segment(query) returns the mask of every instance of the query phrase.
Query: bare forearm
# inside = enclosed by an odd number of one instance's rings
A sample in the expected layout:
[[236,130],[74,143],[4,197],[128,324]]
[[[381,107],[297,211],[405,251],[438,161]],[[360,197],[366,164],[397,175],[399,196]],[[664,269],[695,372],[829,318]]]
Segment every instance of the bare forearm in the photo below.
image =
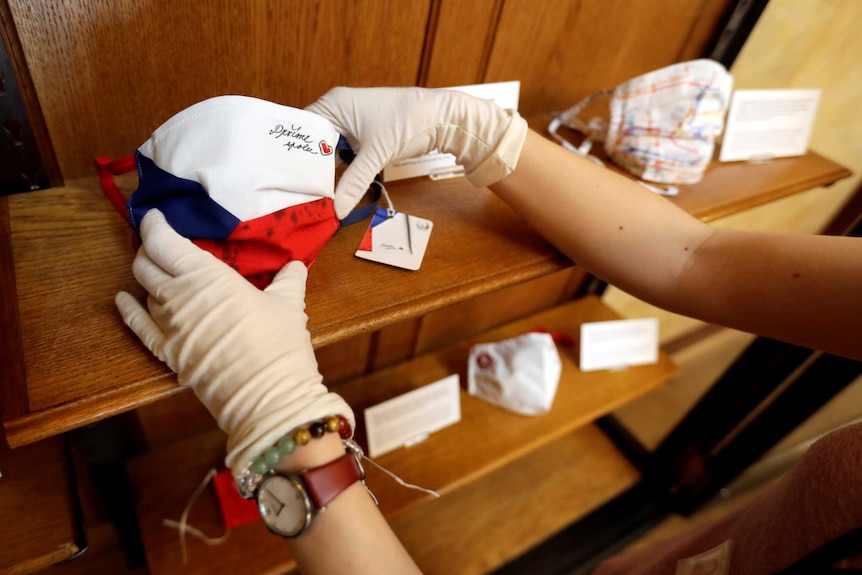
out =
[[[288,540],[291,551],[305,575],[340,573],[386,575],[405,575],[420,572],[361,483],[356,483],[340,494],[324,511],[318,514],[309,530],[296,539]],[[322,465],[344,454],[344,449],[339,439],[332,434],[296,450],[278,469],[293,470]]]
[[646,190],[626,178],[572,154],[531,132],[528,136],[516,170],[491,188],[571,259],[584,268],[633,295],[663,308],[723,325],[853,357],[862,355],[858,325],[862,325],[862,277],[862,239],[755,233],[714,229],[687,214],[665,199]]

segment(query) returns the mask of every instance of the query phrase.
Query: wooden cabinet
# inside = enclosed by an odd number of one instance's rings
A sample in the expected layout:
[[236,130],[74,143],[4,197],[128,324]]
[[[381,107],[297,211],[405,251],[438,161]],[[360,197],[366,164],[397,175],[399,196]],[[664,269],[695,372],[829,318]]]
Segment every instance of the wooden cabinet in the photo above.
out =
[[[279,2],[211,0],[195,2],[1,0],[0,23],[21,71],[32,121],[42,126],[42,147],[56,157],[56,188],[0,199],[1,416],[7,441],[15,449],[182,393],[174,378],[124,327],[112,303],[118,289],[143,294],[131,276],[131,234],[103,196],[93,175],[92,157],[127,155],[170,115],[204,98],[234,92],[303,107],[334,85],[451,85],[504,80],[521,80],[521,109],[541,131],[550,111],[567,107],[591,92],[661,66],[702,54],[733,0],[480,1],[428,0]],[[467,344],[558,324],[573,333],[581,321],[615,317],[596,299],[570,301],[585,275],[488,191],[457,180],[409,180],[389,187],[399,209],[435,221],[435,229],[420,273],[367,263],[352,256],[364,231],[362,225],[345,228],[325,247],[310,272],[308,292],[309,327],[326,380],[358,409],[461,368]],[[674,371],[665,356],[658,365],[612,374],[582,375],[570,354],[555,409],[541,418],[519,418],[464,395],[464,421],[411,449],[384,456],[380,461],[409,480],[443,492],[441,500],[428,501],[369,469],[369,479],[400,538],[427,572],[485,573],[635,483],[639,474],[589,422],[665,381]],[[223,459],[224,438],[217,430],[197,434],[192,419],[173,429],[190,438],[150,437],[154,449],[131,465],[140,489],[139,514],[152,573],[179,571],[179,550],[175,533],[160,526],[163,517],[176,518],[204,472]],[[685,188],[674,203],[706,221],[846,177],[846,169],[814,153],[761,165],[715,165],[701,184]],[[190,572],[285,572],[294,568],[284,545],[257,524],[235,530],[228,545],[213,550],[190,546]],[[212,493],[206,493],[190,518],[191,524],[219,532],[220,520]],[[133,177],[118,182],[127,193],[136,186]]]
[[[364,231],[362,225],[344,228],[323,250],[310,272],[307,303],[313,342],[337,373],[327,380],[358,409],[462,369],[469,341],[496,340],[537,327],[560,328],[575,336],[580,322],[615,317],[599,300],[583,299],[568,302],[583,274],[486,189],[476,189],[459,179],[436,182],[418,179],[393,184],[389,190],[400,209],[432,219],[436,227],[421,271],[415,273],[373,264],[352,256]],[[112,301],[119,288],[143,295],[131,276],[131,232],[113,212],[93,179],[83,179],[69,186],[0,199],[2,223],[7,234],[0,243],[8,252],[1,282],[5,360],[2,364],[3,420],[8,442],[16,448],[179,393],[174,377],[123,327]],[[368,477],[398,532],[428,572],[446,572],[453,567],[434,551],[459,535],[451,558],[470,572],[481,573],[506,560],[628,487],[639,475],[615,450],[592,451],[591,445],[608,445],[589,422],[665,381],[674,371],[665,357],[660,364],[618,373],[581,374],[572,355],[566,355],[567,367],[554,410],[538,419],[515,416],[464,395],[464,420],[412,449],[385,455],[380,462],[411,481],[442,491],[443,499],[431,502],[399,487],[372,470]],[[163,517],[175,518],[205,471],[223,460],[224,439],[217,431],[181,444],[168,441],[135,466],[141,493],[139,514],[154,574],[159,564],[176,571],[176,534],[160,526]],[[715,165],[700,184],[684,188],[674,202],[705,220],[847,177],[847,170],[814,153],[758,165]],[[229,546],[196,555],[218,559],[219,565],[248,564],[247,553],[277,560],[272,569],[289,569],[289,556],[265,554],[255,527],[237,529]],[[561,501],[565,476],[587,489],[597,477],[586,471],[581,461],[592,461],[603,489],[585,491],[585,497]],[[501,526],[511,512],[531,513],[535,532],[512,531],[510,540],[501,536]],[[202,519],[192,516],[192,523],[218,531],[218,513],[210,496],[209,508],[201,500]],[[189,460],[181,479],[169,472],[183,453]],[[551,474],[542,471],[550,460],[561,463]],[[534,484],[545,475],[554,477],[549,483]],[[511,488],[512,498],[499,501]],[[444,523],[458,517],[457,526]]]

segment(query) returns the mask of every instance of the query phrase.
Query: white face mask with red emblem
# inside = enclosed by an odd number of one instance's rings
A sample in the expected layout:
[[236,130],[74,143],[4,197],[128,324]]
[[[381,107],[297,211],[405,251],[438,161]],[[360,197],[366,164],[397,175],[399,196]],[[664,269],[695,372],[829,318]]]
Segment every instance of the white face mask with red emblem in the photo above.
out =
[[562,368],[560,357],[552,336],[547,333],[528,333],[511,339],[493,343],[476,344],[471,349],[468,366],[468,393],[494,405],[522,415],[537,415],[550,410],[556,393]]

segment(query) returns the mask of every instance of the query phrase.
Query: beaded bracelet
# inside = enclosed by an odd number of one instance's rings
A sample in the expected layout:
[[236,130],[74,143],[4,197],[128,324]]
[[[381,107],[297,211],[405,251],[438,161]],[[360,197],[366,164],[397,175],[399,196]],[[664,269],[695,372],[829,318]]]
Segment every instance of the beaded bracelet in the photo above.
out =
[[261,455],[254,459],[251,465],[251,471],[258,475],[264,475],[281,460],[283,456],[294,452],[298,446],[306,445],[312,439],[321,438],[328,432],[338,432],[341,439],[345,440],[350,438],[352,434],[350,424],[346,418],[340,415],[336,415],[326,418],[325,420],[312,423],[307,427],[300,428],[281,437],[275,445],[267,448]]

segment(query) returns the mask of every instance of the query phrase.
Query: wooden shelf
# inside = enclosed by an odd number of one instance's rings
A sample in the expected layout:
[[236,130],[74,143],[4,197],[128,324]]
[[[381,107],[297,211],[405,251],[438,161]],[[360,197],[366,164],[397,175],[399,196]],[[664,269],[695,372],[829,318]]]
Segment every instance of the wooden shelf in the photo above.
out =
[[[552,410],[539,416],[527,417],[508,412],[464,393],[461,398],[462,422],[435,433],[432,438],[405,450],[400,450],[380,456],[379,463],[407,481],[445,494],[457,489],[609,413],[629,401],[659,386],[675,375],[676,368],[664,353],[657,364],[618,371],[581,372],[576,365],[580,323],[620,319],[596,297],[589,297],[570,302],[491,331],[466,341],[348,382],[333,389],[350,403],[357,415],[357,434],[361,443],[364,433],[360,415],[365,408],[455,373],[461,374],[462,388],[466,383],[466,365],[471,342],[499,341],[540,328],[568,334],[575,339],[575,349],[560,348],[563,370]],[[381,509],[387,517],[396,517],[430,497],[424,493],[392,486],[381,498]],[[370,467],[366,472],[375,485],[392,483],[376,469]]]
[[426,575],[475,575],[484,574],[511,560],[633,486],[641,475],[596,426],[589,425],[559,439],[443,498],[431,501],[392,523],[393,530]]
[[[466,486],[416,507],[412,512],[390,521],[395,532],[425,574],[482,573],[511,559],[635,484],[641,475],[596,426],[589,425],[556,440]],[[284,541],[268,532],[261,521],[234,528],[225,544],[211,547],[193,538],[186,538],[188,563],[182,566],[177,532],[161,524],[164,518],[177,520],[199,480],[214,466],[222,465],[225,436],[216,431],[184,440],[136,458],[130,465],[131,476],[138,489],[137,513],[145,548],[149,573],[153,575],[228,575],[242,571],[265,574],[295,573],[296,565]],[[198,498],[189,517],[189,524],[216,538],[225,532],[214,490],[211,486]],[[368,483],[384,505],[392,490],[390,479],[369,478]],[[179,466],[185,471],[181,475],[172,472]]]
[[[828,186],[853,174],[850,170],[810,150],[804,156],[775,159],[767,162],[751,163],[742,161],[732,162],[712,161],[700,183],[679,186],[679,195],[667,199],[703,221],[709,222],[815,188]],[[630,173],[609,160],[601,145],[594,145],[590,153],[602,160],[607,168],[631,178]],[[553,116],[547,114],[541,114],[528,119],[531,128],[541,134],[548,135],[547,128]],[[582,135],[563,127],[560,133],[576,144],[582,139]],[[717,158],[718,150],[717,145],[715,152]]]
[[[377,462],[407,481],[440,492],[441,500],[400,486],[372,465],[366,465],[368,484],[380,500],[381,509],[428,572],[447,572],[446,558],[436,557],[427,541],[447,537],[450,544],[458,532],[459,547],[448,560],[460,556],[478,572],[511,557],[632,485],[639,475],[590,423],[621,405],[661,385],[676,374],[676,368],[664,353],[656,364],[618,371],[582,373],[578,368],[576,354],[580,323],[611,320],[619,317],[593,296],[538,313],[462,342],[337,386],[335,390],[348,400],[358,415],[358,439],[362,443],[362,409],[457,372],[465,371],[470,342],[497,341],[540,328],[567,333],[575,339],[574,349],[560,348],[563,369],[553,407],[548,413],[533,417],[519,416],[461,392],[461,422],[433,434],[424,442],[379,456]],[[152,574],[177,572],[179,551],[176,533],[161,526],[161,518],[178,518],[197,481],[213,466],[221,467],[226,437],[219,431],[174,444],[135,459],[131,467],[133,479],[140,489],[138,514]],[[268,573],[293,567],[281,541],[258,541],[267,534],[260,522],[234,530],[228,544],[205,551],[189,541],[189,573],[219,573],[243,565]],[[518,515],[530,521],[489,545],[487,533],[475,533],[472,544],[459,534],[494,524],[504,507],[521,510]],[[189,522],[209,534],[221,534],[222,529],[213,493],[197,504]],[[424,517],[469,515],[470,524],[426,523]],[[547,480],[547,469],[554,463],[554,480]],[[182,465],[182,475],[170,472]]]
[[71,558],[81,551],[79,528],[76,524],[75,504],[67,458],[62,438],[54,437],[13,451],[0,446],[0,537],[0,575],[21,575],[38,572],[51,565]]
[[[112,301],[119,289],[142,295],[129,270],[132,259],[131,233],[106,201],[94,178],[57,188],[0,198],[0,313],[4,332],[0,341],[4,427],[9,446],[21,446],[165,398],[178,390],[173,375],[145,349],[122,323]],[[552,274],[573,265],[486,189],[475,189],[462,179],[433,182],[423,179],[392,183],[388,188],[398,208],[435,221],[435,228],[421,272],[408,272],[360,260],[352,256],[364,231],[362,224],[343,229],[323,250],[310,272],[307,302],[309,326],[316,347],[329,344],[491,292]],[[761,165],[730,164],[710,170],[701,184],[686,188],[675,201],[699,218],[710,219],[848,176],[849,170],[812,153]],[[126,191],[135,188],[135,182],[120,181]]]

